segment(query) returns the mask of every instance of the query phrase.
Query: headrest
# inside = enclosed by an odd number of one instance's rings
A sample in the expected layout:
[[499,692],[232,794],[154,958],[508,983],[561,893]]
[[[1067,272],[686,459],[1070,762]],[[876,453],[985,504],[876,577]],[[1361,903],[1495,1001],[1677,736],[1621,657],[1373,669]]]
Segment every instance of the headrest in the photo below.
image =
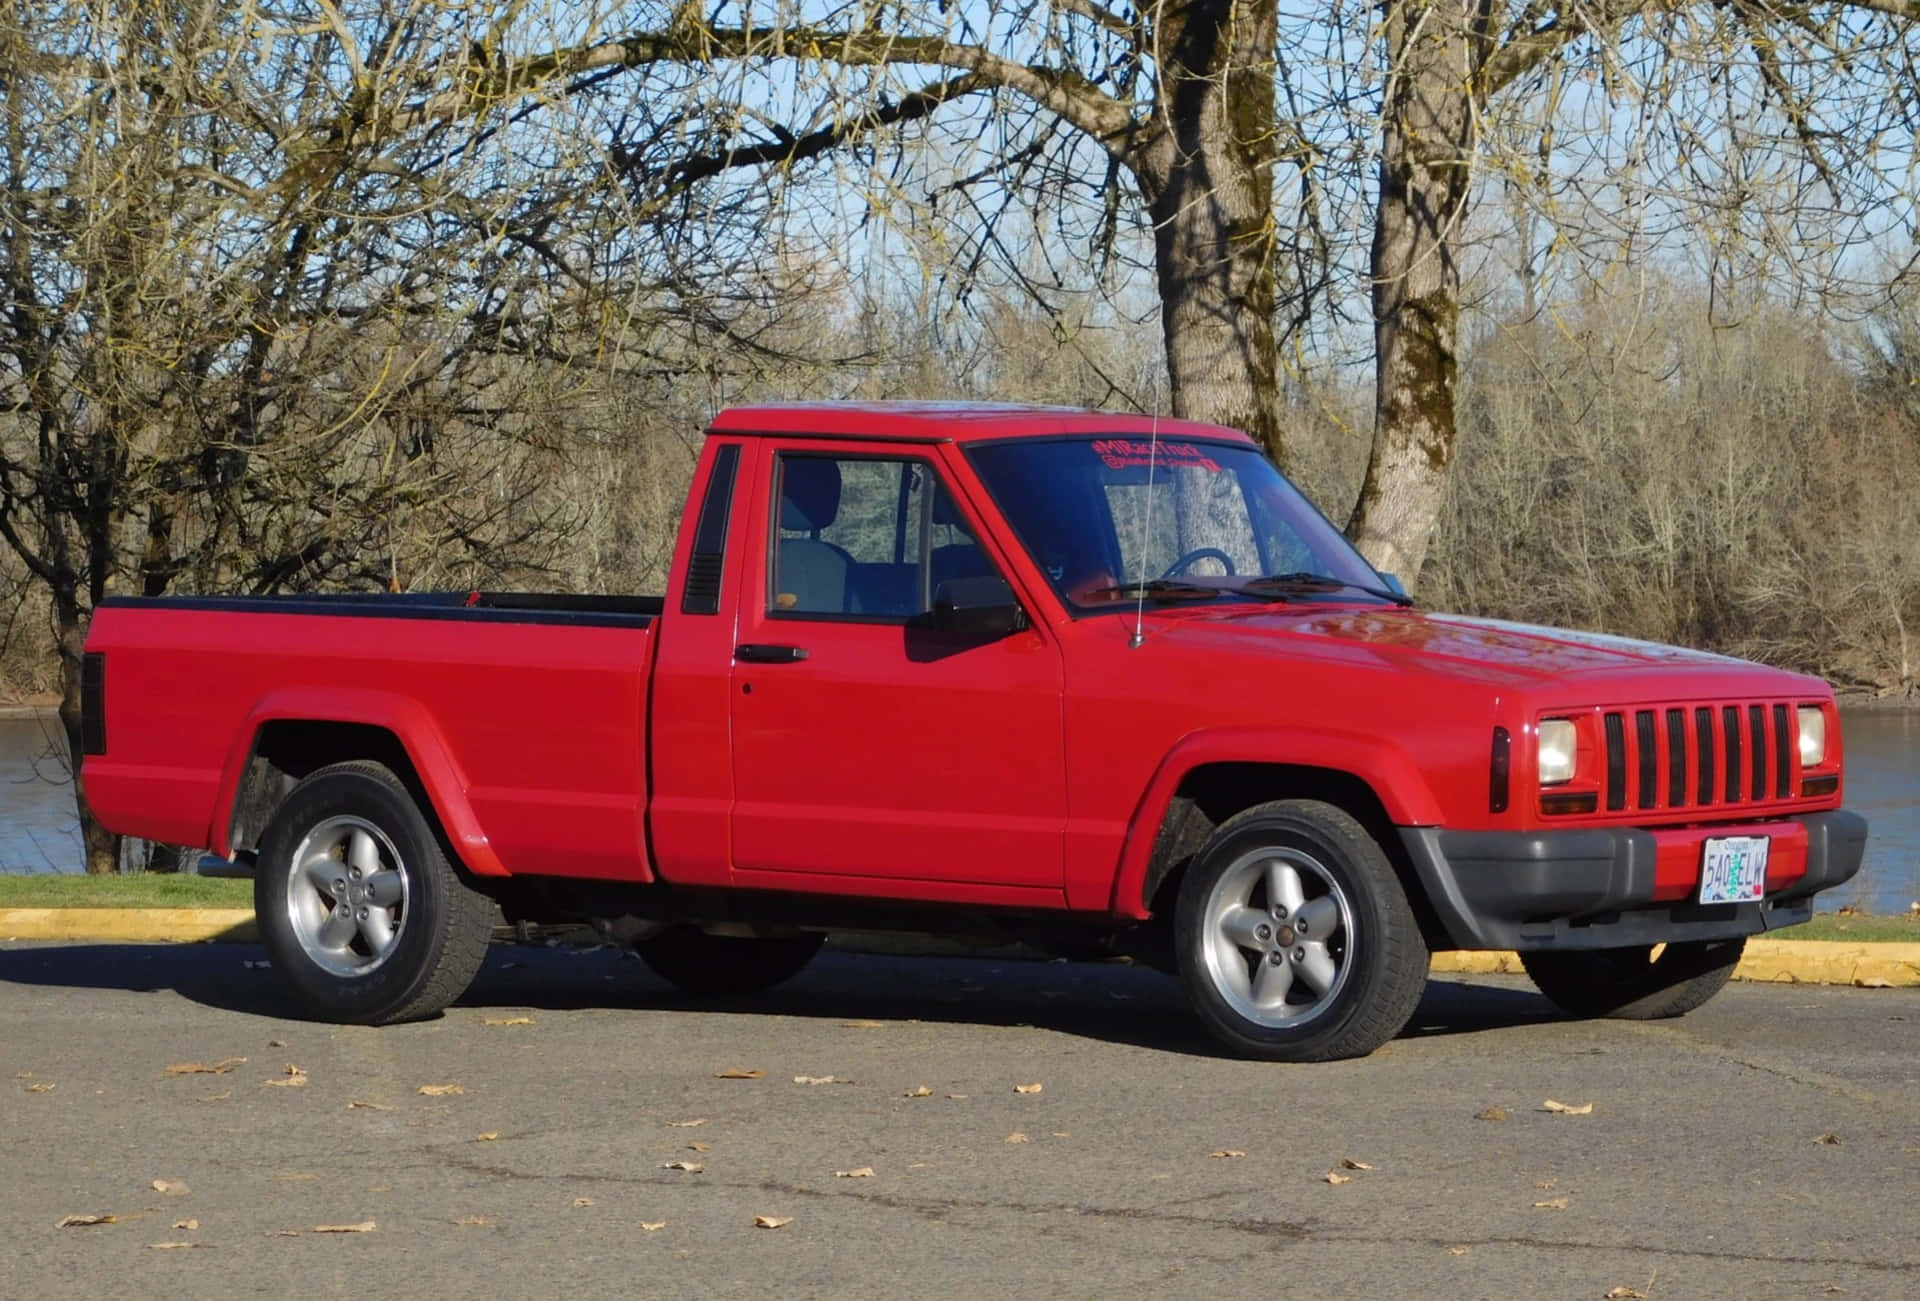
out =
[[932,525],[965,526],[965,521],[953,499],[944,487],[936,485],[932,506]]
[[783,461],[782,493],[780,527],[791,531],[816,532],[832,525],[837,515],[841,492],[841,475],[838,463],[827,459],[795,457]]

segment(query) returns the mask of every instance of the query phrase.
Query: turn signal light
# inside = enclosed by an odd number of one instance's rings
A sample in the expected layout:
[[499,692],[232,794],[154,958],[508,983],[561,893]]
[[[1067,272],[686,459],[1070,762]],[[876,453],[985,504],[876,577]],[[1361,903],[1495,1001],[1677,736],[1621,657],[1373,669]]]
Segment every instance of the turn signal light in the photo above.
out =
[[1543,814],[1554,815],[1582,814],[1596,812],[1598,792],[1585,791],[1581,792],[1549,792],[1541,794],[1540,805]]
[[1827,774],[1804,778],[1800,791],[1803,797],[1829,796],[1836,792],[1839,782],[1839,774]]

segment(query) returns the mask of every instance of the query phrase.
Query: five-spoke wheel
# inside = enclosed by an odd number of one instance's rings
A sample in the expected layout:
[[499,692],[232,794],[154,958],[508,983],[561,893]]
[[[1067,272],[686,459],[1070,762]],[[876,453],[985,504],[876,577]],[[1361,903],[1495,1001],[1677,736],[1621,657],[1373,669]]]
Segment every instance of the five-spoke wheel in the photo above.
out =
[[303,949],[317,964],[336,975],[353,976],[372,970],[389,957],[408,921],[408,881],[399,852],[380,828],[358,816],[345,815],[326,819],[309,832],[294,853],[294,866],[287,890],[288,920]]

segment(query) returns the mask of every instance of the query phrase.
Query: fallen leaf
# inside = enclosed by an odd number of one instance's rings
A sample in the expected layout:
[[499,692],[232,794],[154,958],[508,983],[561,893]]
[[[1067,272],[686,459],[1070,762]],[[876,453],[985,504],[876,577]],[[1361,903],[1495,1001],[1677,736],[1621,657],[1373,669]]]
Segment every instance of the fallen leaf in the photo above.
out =
[[231,1057],[212,1064],[189,1062],[170,1065],[165,1068],[165,1073],[171,1076],[199,1074],[228,1074],[236,1067],[247,1062],[246,1057]]
[[151,1249],[166,1249],[199,1248],[208,1245],[203,1243],[190,1241],[165,1241],[146,1244]]
[[1505,1121],[1508,1117],[1506,1110],[1498,1105],[1490,1106],[1475,1114],[1475,1119],[1486,1121]]
[[499,1131],[488,1131],[477,1134],[475,1140],[477,1142],[484,1142],[497,1141],[500,1137]]
[[1616,1286],[1604,1294],[1605,1301],[1646,1301],[1647,1294],[1637,1289],[1625,1286]]
[[849,1078],[842,1078],[831,1075],[819,1076],[807,1076],[802,1075],[793,1077],[793,1083],[807,1085],[844,1084],[851,1084],[856,1082]]
[[772,1216],[760,1215],[755,1217],[754,1224],[756,1228],[777,1229],[792,1223],[792,1217]]
[[688,1145],[688,1149],[698,1152],[705,1152],[710,1150],[711,1145],[705,1141],[691,1141]]
[[1875,976],[1854,981],[1855,987],[1873,989],[1894,988],[1893,982],[1887,978]]
[[667,1222],[663,1221],[656,1222],[640,1222],[640,1226],[644,1231],[649,1232],[657,1231],[665,1228]]
[[56,1228],[85,1227],[116,1223],[119,1217],[110,1214],[90,1215],[66,1215],[56,1223]]
[[572,1204],[573,1208],[577,1209],[588,1208],[595,1204],[592,1198],[578,1197],[573,1200]]
[[1023,1132],[1016,1131],[1010,1134],[1004,1141],[1007,1144],[1023,1144],[1029,1142],[1029,1136]]
[[283,1074],[290,1077],[298,1077],[307,1075],[308,1072],[303,1068],[294,1064],[288,1063],[283,1070]]
[[1578,1116],[1592,1114],[1595,1105],[1591,1102],[1585,1104],[1573,1105],[1563,1103],[1550,1099],[1546,1099],[1539,1110],[1555,1114]]
[[1242,1158],[1247,1155],[1243,1150],[1235,1149],[1222,1149],[1210,1153],[1210,1158],[1221,1159],[1231,1159]]
[[1375,1168],[1370,1164],[1349,1158],[1342,1158],[1339,1164],[1344,1169],[1354,1171],[1370,1171]]
[[1052,1134],[1053,1137],[1065,1138],[1070,1136],[1069,1131],[1053,1131]]
[[495,1027],[506,1027],[528,1025],[535,1024],[530,1016],[521,1015],[508,1017],[482,1017],[482,1026]]
[[1352,1181],[1352,1175],[1344,1174],[1337,1170],[1329,1170],[1324,1176],[1324,1180],[1330,1184],[1338,1185]]
[[839,1178],[866,1178],[875,1176],[875,1171],[871,1166],[847,1170],[835,1170],[835,1176]]
[[864,1029],[885,1028],[886,1023],[881,1021],[864,1019],[850,1021],[842,1023],[844,1028],[860,1028]]
[[203,1095],[197,1100],[203,1103],[209,1103],[228,1100],[233,1096],[231,1091],[210,1095]]
[[306,1087],[309,1083],[309,1078],[304,1070],[297,1067],[289,1066],[286,1075],[282,1078],[276,1078],[263,1081],[263,1085],[282,1087]]
[[151,1187],[157,1192],[167,1195],[185,1195],[190,1191],[189,1187],[185,1182],[161,1178],[157,1178],[151,1181]]
[[908,1098],[918,1098],[931,1097],[934,1091],[930,1086],[924,1085],[920,1085],[902,1095]]
[[949,1100],[966,1100],[969,1095],[962,1093],[950,1093],[946,1095]]
[[303,1236],[300,1230],[287,1230],[283,1229],[278,1231],[272,1236],[285,1237],[294,1237]]
[[368,1191],[375,1193],[385,1193],[391,1191],[390,1185],[371,1185]]
[[1462,1256],[1470,1253],[1470,1248],[1465,1246],[1451,1246],[1446,1248],[1447,1254],[1455,1256]]
[[490,1221],[484,1217],[476,1215],[467,1215],[451,1221],[454,1225],[462,1227],[471,1227],[488,1225]]
[[446,1084],[430,1084],[420,1086],[417,1092],[421,1095],[435,1097],[458,1095],[464,1094],[464,1088],[460,1084],[454,1083]]
[[1037,1094],[1042,1092],[1044,1085],[1040,1082],[1014,1085],[1014,1092],[1021,1094]]
[[17,1071],[14,1078],[19,1079],[29,1079],[33,1077],[33,1072],[28,1070]]
[[43,1094],[53,1092],[57,1087],[56,1083],[46,1082],[35,1082],[25,1085],[25,1091],[34,1094]]
[[374,1232],[376,1228],[376,1221],[368,1220],[359,1223],[342,1225],[320,1225],[314,1227],[313,1232],[331,1234],[361,1234]]
[[764,1078],[766,1074],[765,1070],[759,1069],[728,1068],[715,1074],[714,1078],[723,1079],[756,1080]]
[[309,1172],[284,1172],[276,1175],[277,1179],[283,1182],[304,1182],[317,1180],[319,1175]]
[[704,1165],[700,1163],[677,1160],[662,1163],[660,1168],[670,1170],[692,1173],[700,1173],[704,1171]]
[[391,1111],[396,1110],[393,1106],[370,1101],[354,1100],[348,1104],[348,1109],[366,1109],[380,1111]]
[[268,1041],[267,1046],[270,1048],[283,1048],[287,1046],[286,1041],[276,1039]]
[[1534,1208],[1539,1209],[1562,1210],[1567,1209],[1571,1200],[1566,1196],[1560,1197],[1533,1203]]
[[708,1123],[708,1118],[702,1117],[689,1120],[666,1122],[671,1127],[676,1127],[687,1128],[700,1126]]
[[1837,1146],[1842,1144],[1842,1140],[1836,1134],[1830,1133],[1822,1133],[1813,1140],[1816,1144]]
[[197,1218],[190,1218],[174,1222],[170,1227],[176,1230],[186,1230],[190,1231],[199,1229],[199,1223]]

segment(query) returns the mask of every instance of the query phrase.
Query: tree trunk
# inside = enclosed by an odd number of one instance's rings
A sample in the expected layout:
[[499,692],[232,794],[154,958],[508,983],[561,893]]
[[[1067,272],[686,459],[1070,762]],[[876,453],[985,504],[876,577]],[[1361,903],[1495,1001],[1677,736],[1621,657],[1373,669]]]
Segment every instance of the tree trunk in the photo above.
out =
[[63,692],[58,712],[68,748],[76,806],[82,835],[85,869],[88,875],[112,874],[118,870],[121,838],[103,827],[94,816],[86,799],[83,765],[81,670],[85,628],[74,599],[56,596]]
[[1274,91],[1276,0],[1199,0],[1159,10],[1163,84],[1156,130],[1136,148],[1132,161],[1154,225],[1155,255],[1173,415],[1243,428],[1284,465],[1284,450],[1277,417],[1273,181],[1278,139]]
[[1460,282],[1455,244],[1466,209],[1475,137],[1473,102],[1477,9],[1471,0],[1401,1],[1388,12],[1386,31],[1389,80],[1385,96],[1378,208],[1371,258],[1376,354],[1376,426],[1364,484],[1347,530],[1370,563],[1413,584],[1424,560],[1455,454]]

